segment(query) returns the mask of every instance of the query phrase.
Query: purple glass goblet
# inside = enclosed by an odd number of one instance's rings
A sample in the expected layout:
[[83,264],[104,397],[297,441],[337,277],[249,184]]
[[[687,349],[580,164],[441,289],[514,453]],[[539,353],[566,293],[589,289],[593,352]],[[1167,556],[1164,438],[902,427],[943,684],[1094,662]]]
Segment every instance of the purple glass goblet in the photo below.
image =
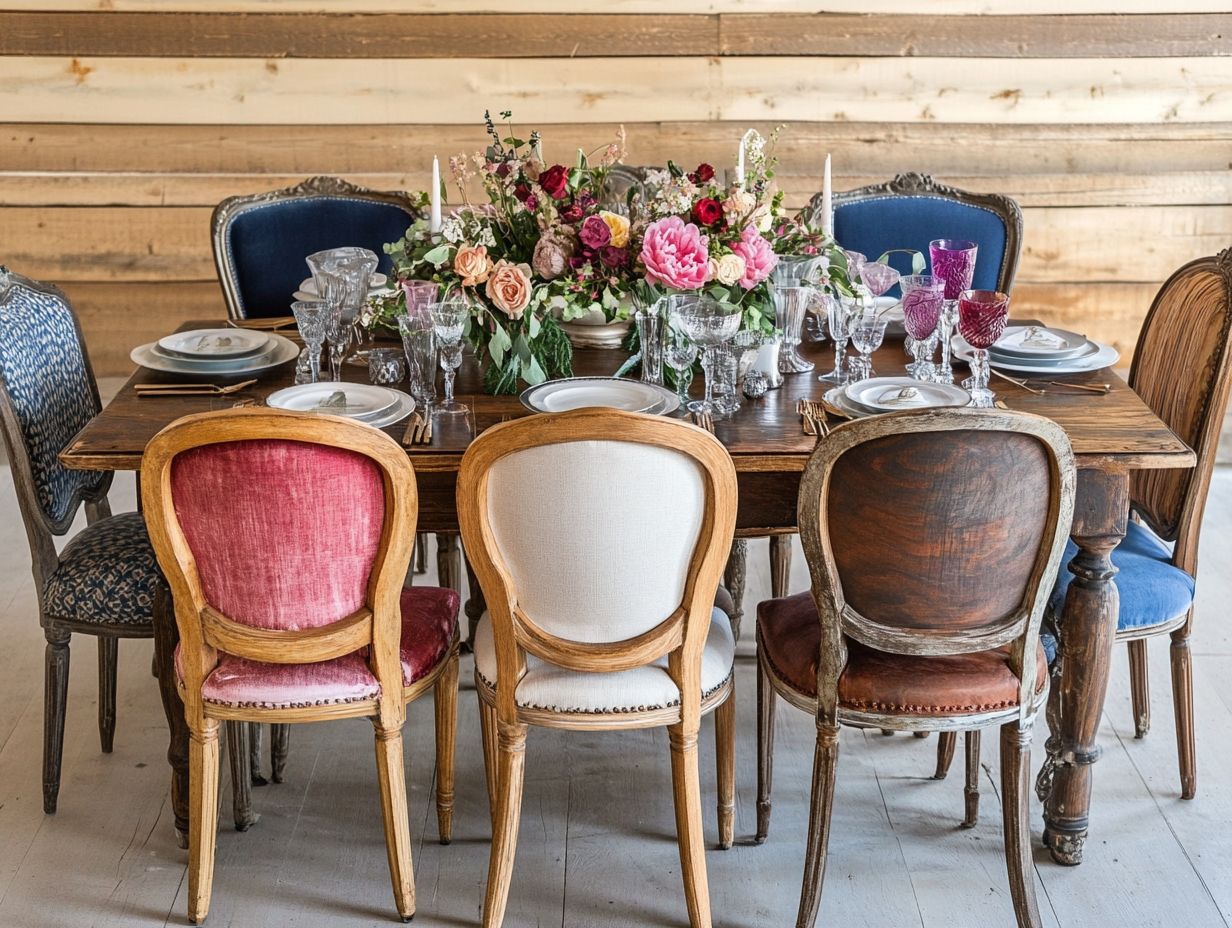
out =
[[904,326],[911,341],[910,347],[914,361],[908,368],[910,375],[918,380],[929,381],[935,379],[936,371],[931,359],[935,336],[941,317],[944,300],[944,281],[934,275],[910,275],[902,278]]
[[977,290],[966,290],[961,293],[958,302],[958,331],[973,349],[973,356],[971,364],[972,376],[962,383],[972,396],[971,406],[990,409],[994,404],[994,393],[988,388],[989,376],[988,349],[1002,336],[1008,316],[1009,295],[995,291]]
[[932,275],[941,278],[945,281],[945,300],[956,300],[963,291],[971,287],[975,268],[978,246],[974,242],[959,240],[938,239],[931,242],[929,246]]

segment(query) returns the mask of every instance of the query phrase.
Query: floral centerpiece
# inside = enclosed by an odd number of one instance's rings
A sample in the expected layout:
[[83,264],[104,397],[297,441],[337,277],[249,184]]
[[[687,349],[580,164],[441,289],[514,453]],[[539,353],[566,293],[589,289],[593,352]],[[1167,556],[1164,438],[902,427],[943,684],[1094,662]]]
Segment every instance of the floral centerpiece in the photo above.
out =
[[[433,280],[449,288],[461,288],[474,306],[466,336],[483,364],[485,389],[492,393],[515,393],[521,381],[531,385],[572,374],[572,348],[558,321],[569,321],[597,309],[609,320],[628,317],[633,262],[629,219],[605,208],[607,172],[623,158],[624,135],[590,155],[579,152],[571,166],[545,163],[537,131],[526,140],[517,138],[506,111],[506,133],[500,132],[485,112],[489,143],[483,153],[450,158],[450,169],[463,203],[432,232],[428,220],[417,220],[402,239],[386,246],[400,279]],[[488,201],[477,205],[469,201],[468,182],[478,178]],[[383,311],[398,312],[396,301]]]

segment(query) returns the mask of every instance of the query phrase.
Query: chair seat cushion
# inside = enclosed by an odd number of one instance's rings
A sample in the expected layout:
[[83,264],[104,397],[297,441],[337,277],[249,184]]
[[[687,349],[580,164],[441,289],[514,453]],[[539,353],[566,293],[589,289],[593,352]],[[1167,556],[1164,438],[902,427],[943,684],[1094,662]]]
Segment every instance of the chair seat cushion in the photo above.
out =
[[155,591],[163,579],[140,512],[114,515],[88,526],[68,543],[60,554],[60,565],[44,589],[44,610],[53,617],[100,625],[152,628],[152,614]]
[[[1120,608],[1118,627],[1122,631],[1145,628],[1166,623],[1185,614],[1194,602],[1195,578],[1171,563],[1171,550],[1148,527],[1130,520],[1124,539],[1112,553],[1111,559],[1118,572],[1114,579],[1119,592]],[[1067,545],[1058,579],[1050,600],[1050,607],[1055,615],[1060,615],[1069,586],[1075,577],[1065,566],[1077,555],[1077,547],[1071,540]]]
[[[840,705],[853,711],[926,716],[962,715],[1007,709],[1017,705],[1019,680],[1009,667],[1009,648],[957,655],[923,657],[882,652],[847,638],[848,661],[837,686]],[[820,625],[811,594],[807,592],[758,604],[758,644],[776,676],[802,695],[815,698],[820,644]],[[1037,649],[1037,684],[1040,691],[1047,682],[1047,666],[1042,647]]]
[[[225,654],[220,655],[219,663],[203,682],[202,695],[205,702],[232,708],[284,709],[344,704],[375,698],[380,692],[380,685],[370,670],[365,653],[357,652],[331,660],[308,664],[268,664]],[[460,599],[454,590],[428,587],[414,587],[403,590],[400,599],[402,615],[401,663],[404,687],[433,671],[448,653],[455,633]],[[177,648],[177,673],[181,669]]]
[[[550,664],[527,654],[527,672],[517,687],[516,700],[520,707],[572,713],[615,713],[653,710],[679,705],[679,689],[668,674],[666,656],[642,667],[608,673],[574,671]],[[731,677],[735,653],[735,644],[728,615],[716,606],[712,611],[711,625],[702,656],[701,679],[703,699],[719,689]],[[494,687],[497,679],[495,645],[490,621],[485,617],[477,627],[474,648],[476,673],[489,686]]]

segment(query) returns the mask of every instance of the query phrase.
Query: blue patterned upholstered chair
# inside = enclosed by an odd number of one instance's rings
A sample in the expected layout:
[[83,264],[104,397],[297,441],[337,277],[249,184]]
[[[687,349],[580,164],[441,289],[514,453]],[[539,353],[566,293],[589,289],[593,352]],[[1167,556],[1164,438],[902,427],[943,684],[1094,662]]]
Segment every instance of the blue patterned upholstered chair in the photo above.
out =
[[[99,727],[102,751],[111,752],[115,725],[118,639],[152,637],[155,596],[163,582],[140,512],[111,515],[107,494],[113,478],[110,472],[69,470],[58,462],[59,453],[102,406],[76,318],[65,296],[57,289],[0,269],[0,425],[31,549],[33,574],[46,641],[46,689],[44,731],[43,788],[45,813],[57,810],[69,670],[69,642],[74,632],[97,636],[99,657]],[[52,538],[66,534],[84,503],[88,525],[58,553]]]
[[[899,175],[887,183],[863,187],[833,195],[835,237],[844,248],[865,254],[871,261],[892,248],[916,249],[927,258],[929,242],[939,238],[965,239],[979,244],[973,287],[1011,292],[1021,249],[1023,218],[1016,201],[1003,195],[972,193],[936,183],[931,176],[911,172]],[[890,263],[904,274],[912,273],[909,255],[895,254]],[[810,203],[815,216],[822,206],[820,194]]]
[[418,213],[405,193],[372,191],[329,176],[316,176],[292,188],[223,200],[214,210],[211,223],[214,258],[230,317],[236,319],[289,316],[292,295],[308,275],[304,257],[318,251],[345,245],[369,248],[382,258],[378,268],[383,274],[392,271],[390,260],[384,253],[383,245],[401,238]]

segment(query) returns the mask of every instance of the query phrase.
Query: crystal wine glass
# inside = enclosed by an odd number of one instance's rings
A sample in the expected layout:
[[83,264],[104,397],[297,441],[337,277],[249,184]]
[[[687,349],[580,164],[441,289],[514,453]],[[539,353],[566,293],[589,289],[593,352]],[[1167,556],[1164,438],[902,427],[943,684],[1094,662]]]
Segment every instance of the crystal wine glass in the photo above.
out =
[[463,347],[462,338],[469,315],[469,307],[465,300],[456,297],[445,301],[431,304],[428,308],[433,320],[435,335],[439,349],[440,365],[444,373],[444,398],[433,412],[447,415],[460,414],[468,411],[468,407],[454,400],[454,381],[457,369],[461,365]]
[[963,387],[969,390],[972,397],[970,405],[974,407],[991,408],[994,404],[994,393],[988,388],[989,378],[989,367],[987,350],[1002,336],[1008,315],[1009,296],[1002,292],[982,290],[966,290],[961,293],[958,302],[958,331],[973,349],[972,376],[963,382]]
[[851,335],[851,328],[853,304],[843,297],[829,297],[827,305],[827,320],[831,336],[835,346],[835,364],[832,371],[819,377],[819,381],[841,385],[848,381],[849,374],[846,368],[845,354],[848,341]]
[[340,382],[342,378],[342,364],[354,334],[352,325],[346,321],[340,303],[329,301],[325,321],[325,335],[328,345],[331,376],[331,382]]
[[407,361],[409,388],[412,396],[426,411],[431,409],[436,400],[435,375],[437,361],[434,323],[426,311],[417,316],[403,315],[396,317]]
[[685,410],[689,401],[688,387],[692,379],[692,367],[698,355],[698,348],[683,332],[675,319],[671,319],[665,328],[663,340],[663,362],[674,371],[676,386],[681,408]]
[[870,356],[882,343],[888,323],[884,316],[871,310],[865,310],[852,320],[851,339],[860,356],[855,363],[856,369],[853,380],[866,380],[874,375]]
[[788,255],[780,257],[773,270],[771,278],[775,311],[775,324],[783,333],[783,341],[779,359],[779,372],[784,373],[798,373],[813,370],[815,365],[800,356],[798,347],[802,339],[802,330],[805,318],[814,298],[815,283],[822,264],[822,258],[815,256],[801,256]]
[[320,379],[320,360],[323,343],[325,339],[327,320],[330,308],[328,304],[320,299],[312,301],[295,301],[291,306],[299,332],[304,341],[308,354],[310,383],[317,383]]
[[742,316],[741,307],[705,296],[698,296],[694,299],[681,303],[675,311],[675,315],[684,334],[701,348],[705,387],[704,399],[688,403],[688,411],[715,416],[721,413],[713,400],[714,372],[716,361],[716,349],[735,335],[739,328]]
[[874,297],[882,296],[900,281],[900,273],[890,265],[878,262],[866,262],[860,268],[859,277]]
[[[306,258],[319,293],[323,295],[329,288],[332,298],[340,303],[343,320],[352,327],[357,327],[360,311],[367,297],[371,278],[379,262],[377,255],[369,249],[357,247],[341,247],[314,253]],[[358,352],[354,359],[361,362],[363,358]]]
[[937,382],[952,383],[953,377],[951,362],[950,334],[957,320],[957,301],[961,293],[972,286],[978,248],[976,243],[964,240],[939,239],[931,241],[929,246],[932,275],[942,278],[944,282],[944,300],[939,335],[941,343],[941,360],[937,372]]
[[932,381],[936,375],[936,370],[931,360],[932,339],[939,325],[944,301],[944,281],[934,275],[909,275],[900,279],[903,294],[902,303],[904,315],[904,326],[911,339],[912,364],[908,366],[908,371],[913,378],[923,381]]

